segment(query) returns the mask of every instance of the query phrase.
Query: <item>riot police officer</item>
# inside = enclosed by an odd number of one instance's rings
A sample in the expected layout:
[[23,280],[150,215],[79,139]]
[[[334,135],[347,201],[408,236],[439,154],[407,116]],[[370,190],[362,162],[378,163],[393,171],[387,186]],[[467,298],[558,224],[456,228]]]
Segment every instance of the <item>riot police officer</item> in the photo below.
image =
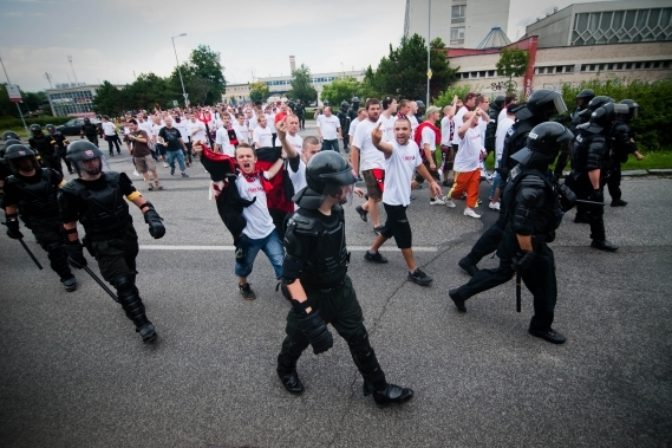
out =
[[606,174],[608,169],[610,150],[608,136],[612,123],[616,115],[626,115],[629,111],[627,105],[608,103],[596,109],[591,115],[590,122],[577,126],[577,133],[572,150],[572,170],[566,182],[569,187],[575,192],[578,199],[591,201],[597,203],[593,205],[577,204],[577,213],[575,222],[588,222],[590,226],[591,247],[604,251],[613,252],[619,249],[606,239],[606,233],[603,217],[604,213],[603,200],[603,188],[606,182]]
[[11,131],[5,131],[0,142],[0,208],[4,208],[4,190],[5,180],[12,172],[5,158],[6,149],[13,144],[21,144],[21,143],[17,135]]
[[339,112],[337,114],[340,124],[341,129],[341,133],[343,137],[343,145],[345,153],[349,152],[349,137],[348,133],[351,121],[351,119],[348,114],[349,105],[347,101],[342,101],[341,103]]
[[154,326],[146,317],[145,309],[136,286],[136,257],[139,251],[137,237],[125,198],[139,207],[142,212],[152,237],[161,238],[165,233],[165,229],[158,214],[151,203],[145,200],[124,173],[102,171],[102,152],[93,143],[83,140],[79,140],[68,145],[67,155],[79,176],[62,187],[59,197],[60,213],[67,236],[65,248],[74,267],[82,267],[87,265],[79,239],[76,221],[81,221],[86,234],[83,240],[84,244],[97,261],[103,278],[116,287],[118,299],[127,316],[135,325],[144,342],[153,342],[157,336]]
[[58,168],[54,168],[58,171],[62,173],[62,168],[61,161],[64,161],[69,173],[73,174],[74,172],[69,161],[66,156],[67,148],[69,142],[65,136],[59,131],[56,128],[53,124],[47,124],[45,127],[51,140],[52,145],[56,148],[56,158],[58,162]]
[[40,158],[42,166],[48,167],[60,172],[61,172],[60,161],[57,157],[56,152],[56,148],[52,141],[51,137],[45,136],[39,124],[31,124],[30,129],[32,136],[29,140],[30,147],[36,151]]
[[466,312],[465,301],[474,295],[509,281],[517,270],[534,297],[534,314],[529,325],[529,334],[555,344],[565,343],[565,337],[551,328],[553,322],[557,291],[553,251],[546,244],[553,241],[563,213],[547,168],[556,158],[562,147],[570,144],[574,136],[568,129],[556,122],[547,122],[535,126],[528,135],[527,146],[512,156],[520,164],[514,170],[503,194],[501,213],[505,218],[505,225],[500,245],[496,251],[501,263],[498,268],[480,270],[464,285],[448,292],[459,312]]
[[349,118],[350,118],[350,122],[352,122],[357,118],[360,105],[361,102],[359,97],[355,96],[353,96],[350,102],[350,106],[347,113]]
[[609,133],[609,143],[611,151],[606,182],[611,199],[611,207],[626,206],[627,202],[621,199],[622,193],[620,188],[621,178],[621,164],[627,162],[629,154],[634,154],[639,161],[644,157],[637,151],[637,147],[632,130],[629,123],[638,116],[639,106],[634,100],[628,99],[624,99],[619,103],[627,106],[629,110],[627,115],[617,115]]
[[20,216],[27,228],[31,229],[38,243],[47,253],[52,270],[58,274],[67,292],[75,291],[77,282],[68,265],[67,253],[64,248],[64,234],[61,224],[57,199],[59,187],[63,180],[62,174],[50,168],[40,168],[32,149],[25,145],[19,144],[12,144],[6,149],[5,158],[12,172],[6,179],[5,189],[4,208],[6,218],[7,234],[10,238],[17,239],[23,238],[19,224],[18,216]]
[[347,342],[354,361],[364,379],[364,395],[372,394],[375,401],[380,405],[405,402],[413,396],[413,390],[388,383],[369,341],[362,314],[351,280],[346,274],[349,256],[346,248],[344,214],[340,204],[345,202],[348,193],[355,181],[351,168],[338,153],[329,151],[316,154],[309,162],[306,170],[307,186],[296,194],[295,201],[300,207],[290,220],[285,237],[286,256],[283,268],[283,291],[292,304],[292,310],[288,313],[285,338],[278,359],[277,372],[283,385],[289,393],[300,394],[305,389],[296,371],[296,364],[303,351],[311,344],[316,355],[325,351],[333,346],[333,337],[327,326],[329,322]]
[[[532,93],[526,103],[520,105],[513,109],[517,120],[509,130],[505,138],[503,154],[499,167],[501,177],[506,183],[510,171],[517,162],[512,156],[525,146],[529,132],[536,126],[566,112],[567,108],[560,93],[541,89]],[[500,211],[498,220],[484,232],[468,254],[459,261],[459,266],[470,275],[474,275],[478,271],[477,264],[485,256],[495,251],[499,244],[506,223],[504,214]]]
[[85,137],[91,142],[98,147],[98,135],[101,133],[97,125],[92,123],[89,118],[84,118],[84,122],[81,129],[80,133],[80,137],[83,138]]
[[571,115],[571,127],[574,132],[576,127],[586,121],[581,113],[583,110],[587,109],[589,103],[595,96],[595,92],[591,89],[584,89],[575,96],[576,107],[575,111]]

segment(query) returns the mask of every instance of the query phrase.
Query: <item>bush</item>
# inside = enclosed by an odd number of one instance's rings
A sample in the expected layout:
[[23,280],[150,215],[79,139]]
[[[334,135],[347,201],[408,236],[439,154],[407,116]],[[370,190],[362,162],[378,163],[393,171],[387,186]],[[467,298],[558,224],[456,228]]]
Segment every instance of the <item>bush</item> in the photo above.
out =
[[569,110],[573,111],[576,106],[575,97],[582,89],[589,88],[594,90],[595,94],[608,96],[617,101],[625,99],[634,99],[639,105],[639,117],[631,123],[640,149],[651,150],[672,149],[672,129],[670,125],[672,121],[672,110],[669,106],[672,102],[672,78],[651,83],[636,81],[626,84],[617,80],[612,80],[604,82],[596,81],[584,83],[577,87],[567,85],[563,86],[562,94]]
[[441,109],[447,105],[451,105],[454,97],[456,94],[461,100],[468,94],[470,90],[468,86],[453,86],[448,88],[444,91],[434,100],[432,104],[436,106],[441,108]]
[[[36,123],[44,127],[47,124],[59,125],[64,123],[73,118],[74,117],[58,117],[47,115],[41,115],[43,116],[31,117],[26,117],[25,119],[27,126],[29,126]],[[0,132],[7,130],[14,130],[15,132],[24,128],[20,118],[16,118],[11,116],[0,116]]]

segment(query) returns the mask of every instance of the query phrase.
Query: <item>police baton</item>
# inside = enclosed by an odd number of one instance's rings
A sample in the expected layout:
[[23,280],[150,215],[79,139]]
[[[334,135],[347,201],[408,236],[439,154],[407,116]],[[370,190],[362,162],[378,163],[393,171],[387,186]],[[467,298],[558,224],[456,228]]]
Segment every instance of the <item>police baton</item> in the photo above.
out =
[[521,311],[521,281],[522,275],[520,270],[517,270],[516,273],[516,281],[515,279],[516,285],[516,310],[519,314]]
[[119,300],[115,293],[87,266],[80,266],[96,283],[98,283],[101,287],[115,302],[119,303]]
[[597,206],[601,206],[604,207],[606,203],[593,201],[577,199],[576,198],[575,202],[581,204]]
[[30,257],[39,269],[42,270],[43,268],[42,266],[23,240],[23,238],[18,238],[18,240]]

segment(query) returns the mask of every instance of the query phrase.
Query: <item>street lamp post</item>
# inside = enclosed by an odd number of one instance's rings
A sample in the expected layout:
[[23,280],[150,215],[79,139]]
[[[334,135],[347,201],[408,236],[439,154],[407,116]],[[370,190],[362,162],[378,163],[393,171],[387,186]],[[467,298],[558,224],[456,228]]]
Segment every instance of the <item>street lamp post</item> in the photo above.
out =
[[188,106],[188,95],[186,92],[185,88],[178,58],[175,45],[175,38],[183,37],[187,35],[186,33],[182,33],[171,37],[173,47],[176,60],[177,68],[178,73],[181,85],[184,102],[184,107],[187,108]]

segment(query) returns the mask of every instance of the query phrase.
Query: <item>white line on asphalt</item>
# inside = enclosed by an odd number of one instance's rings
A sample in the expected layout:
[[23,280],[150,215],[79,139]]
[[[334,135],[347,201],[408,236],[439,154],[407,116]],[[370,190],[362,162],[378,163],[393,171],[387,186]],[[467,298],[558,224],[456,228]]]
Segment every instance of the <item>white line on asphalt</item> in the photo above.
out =
[[[212,246],[214,245],[140,245],[140,250],[172,251],[235,251],[235,247],[230,245]],[[413,252],[437,252],[439,248],[433,247],[418,246],[420,247],[413,247]],[[362,252],[367,250],[369,246],[348,246],[348,250],[355,252]],[[394,247],[383,247],[379,250],[386,252],[399,252],[400,250]]]

